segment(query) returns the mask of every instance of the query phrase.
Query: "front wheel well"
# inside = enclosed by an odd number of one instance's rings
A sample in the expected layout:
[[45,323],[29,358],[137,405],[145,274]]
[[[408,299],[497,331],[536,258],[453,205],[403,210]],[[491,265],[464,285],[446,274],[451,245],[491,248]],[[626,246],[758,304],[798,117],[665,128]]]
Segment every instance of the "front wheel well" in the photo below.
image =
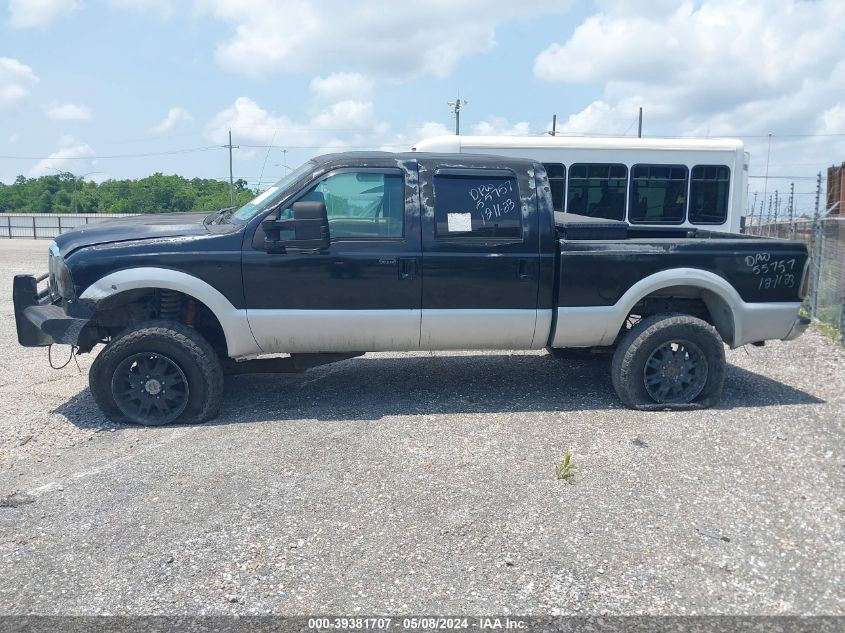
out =
[[98,302],[95,312],[88,324],[88,328],[95,332],[96,343],[111,339],[130,325],[155,319],[176,322],[194,328],[207,340],[219,355],[226,356],[226,341],[224,332],[219,320],[207,305],[190,295],[179,291],[160,288],[140,288],[117,293]]
[[727,301],[714,291],[699,287],[679,285],[666,287],[648,294],[637,301],[627,315],[620,336],[624,334],[634,324],[640,320],[658,314],[684,314],[698,318],[714,326],[724,342],[730,345],[734,338],[735,331],[733,313]]

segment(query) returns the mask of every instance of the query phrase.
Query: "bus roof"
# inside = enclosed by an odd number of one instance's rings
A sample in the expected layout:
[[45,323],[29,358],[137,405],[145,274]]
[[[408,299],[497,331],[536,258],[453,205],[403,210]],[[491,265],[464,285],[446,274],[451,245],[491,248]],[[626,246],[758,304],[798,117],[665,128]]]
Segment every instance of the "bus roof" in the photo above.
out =
[[498,149],[609,149],[652,150],[722,151],[736,152],[745,149],[741,140],[726,138],[693,139],[681,138],[592,137],[556,136],[466,136],[445,135],[422,140],[412,147],[412,151],[441,152],[459,152],[463,149],[470,150],[486,150],[493,154]]

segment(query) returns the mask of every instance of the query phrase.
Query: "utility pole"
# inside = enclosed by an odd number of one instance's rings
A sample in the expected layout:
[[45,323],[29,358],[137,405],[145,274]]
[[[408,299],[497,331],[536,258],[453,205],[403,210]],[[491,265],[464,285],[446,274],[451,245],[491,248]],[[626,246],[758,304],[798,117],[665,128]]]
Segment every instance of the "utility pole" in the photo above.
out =
[[553,117],[552,124],[552,128],[549,134],[554,137],[556,134],[556,114],[554,114]]
[[643,112],[643,108],[639,106],[638,123],[638,138],[642,138],[642,130]]
[[455,135],[460,135],[460,113],[462,105],[467,105],[468,101],[462,100],[459,97],[454,101],[447,102],[452,111],[452,115],[455,119],[456,123],[455,130]]
[[233,161],[232,148],[239,148],[239,146],[232,146],[232,134],[230,129],[228,132],[228,137],[229,141],[228,144],[221,147],[228,148],[229,154],[229,161],[230,183],[230,206],[234,207],[235,205],[234,186],[233,181]]

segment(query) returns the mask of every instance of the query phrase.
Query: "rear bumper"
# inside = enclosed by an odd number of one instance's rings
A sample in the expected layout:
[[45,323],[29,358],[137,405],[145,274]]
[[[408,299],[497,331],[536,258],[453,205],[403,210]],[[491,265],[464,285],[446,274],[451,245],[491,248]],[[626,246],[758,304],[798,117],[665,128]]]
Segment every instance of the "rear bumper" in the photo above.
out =
[[805,317],[800,316],[796,317],[792,327],[786,337],[781,340],[790,341],[795,339],[802,335],[807,329],[811,323],[811,319]]
[[50,302],[49,295],[46,291],[39,293],[37,284],[47,278],[30,275],[16,275],[13,284],[13,300],[18,341],[24,347],[38,347],[53,344],[77,344],[81,332],[90,319],[90,315],[85,307],[76,306],[70,310]]

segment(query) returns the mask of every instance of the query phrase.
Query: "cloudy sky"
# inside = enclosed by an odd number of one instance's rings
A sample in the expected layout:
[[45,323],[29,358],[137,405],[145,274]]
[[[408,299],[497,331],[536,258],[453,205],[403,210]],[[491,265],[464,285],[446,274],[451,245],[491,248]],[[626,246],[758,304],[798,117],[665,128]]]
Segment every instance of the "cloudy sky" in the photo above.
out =
[[[0,24],[0,180],[9,183],[19,174],[36,176],[60,169],[95,178],[141,177],[156,171],[225,179],[229,171],[224,143],[231,128],[235,145],[235,176],[264,185],[312,155],[340,148],[406,149],[418,139],[454,129],[447,102],[459,95],[468,102],[462,113],[463,134],[543,134],[556,112],[559,130],[568,134],[636,135],[637,107],[644,107],[644,134],[654,136],[729,136],[743,138],[752,154],[752,175],[764,174],[770,138],[769,189],[786,189],[793,175],[805,206],[811,202],[811,175],[845,159],[845,7],[843,0],[723,0],[630,2],[622,0],[571,1],[563,0],[417,0],[412,3],[375,0],[8,0]],[[752,192],[764,185],[753,179]]]

